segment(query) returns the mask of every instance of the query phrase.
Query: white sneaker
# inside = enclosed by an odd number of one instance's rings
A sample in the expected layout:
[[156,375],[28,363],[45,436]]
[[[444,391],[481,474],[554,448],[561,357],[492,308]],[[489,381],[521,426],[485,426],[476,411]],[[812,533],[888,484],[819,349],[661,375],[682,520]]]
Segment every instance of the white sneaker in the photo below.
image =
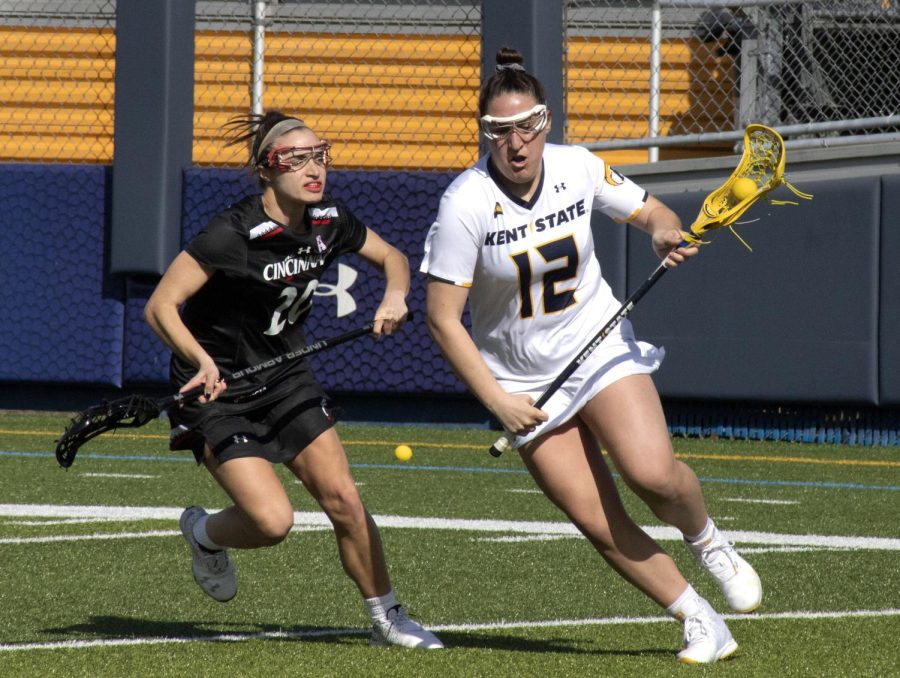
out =
[[684,633],[684,649],[677,654],[678,661],[685,664],[693,664],[710,663],[726,659],[734,653],[738,647],[724,621],[706,601],[698,598],[698,606],[693,614],[683,619]]
[[441,641],[433,634],[425,629],[418,623],[408,617],[402,605],[396,605],[387,611],[387,615],[385,620],[374,622],[370,641],[370,645],[381,646],[395,645],[409,648],[426,649],[440,649],[444,647]]
[[207,595],[220,602],[226,602],[235,597],[237,590],[237,581],[235,569],[229,558],[226,550],[211,551],[200,545],[194,536],[193,529],[194,525],[198,519],[207,514],[203,508],[196,506],[186,508],[180,518],[180,529],[192,552],[192,570],[194,578],[197,583]]
[[685,541],[700,566],[710,574],[718,583],[730,607],[737,613],[751,613],[761,605],[762,589],[760,578],[752,566],[737,553],[732,544],[725,540],[717,528],[714,527],[712,536],[703,542],[695,543]]

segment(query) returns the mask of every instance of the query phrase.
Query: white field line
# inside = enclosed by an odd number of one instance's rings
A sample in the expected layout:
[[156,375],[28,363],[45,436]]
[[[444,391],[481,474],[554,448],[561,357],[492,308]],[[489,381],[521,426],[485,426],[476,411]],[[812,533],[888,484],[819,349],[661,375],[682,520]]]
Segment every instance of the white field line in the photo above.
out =
[[182,533],[178,530],[153,530],[155,531],[135,532],[103,533],[72,535],[59,535],[36,537],[24,537],[0,538],[0,544],[25,544],[50,543],[74,541],[107,540],[113,540],[134,538],[165,537],[176,536]]
[[[43,537],[26,537],[0,538],[0,544],[23,544],[30,543],[34,544],[45,543],[93,540],[114,540],[136,538],[168,537],[181,535],[180,530],[154,530],[156,531],[132,532],[104,533],[86,534],[42,536]],[[293,532],[309,532],[331,530],[327,526],[296,526]]]
[[777,553],[817,552],[826,551],[845,551],[854,550],[848,548],[835,546],[831,547],[796,546],[779,546],[775,547],[741,547],[740,554]]
[[78,518],[74,519],[42,520],[14,520],[6,521],[1,524],[10,525],[33,526],[63,525],[78,524],[90,524],[114,522],[122,522],[116,519],[102,518]]
[[[834,551],[847,551],[852,549],[840,547],[796,546],[784,546],[762,547],[756,546],[752,547],[741,547],[740,554],[781,553]],[[522,543],[540,541],[549,541],[580,538],[582,535],[560,535],[537,534],[529,536],[508,536],[482,537],[472,540],[477,542],[498,543]]]
[[[236,642],[252,640],[281,639],[297,639],[351,635],[365,635],[369,633],[369,629],[349,628],[317,630],[216,634],[206,636],[105,638],[34,643],[12,643],[0,644],[0,652],[36,650],[83,649],[98,647],[179,644],[198,642]],[[460,632],[491,631],[517,629],[663,623],[672,623],[672,618],[665,616],[646,617],[619,617],[522,621],[502,621],[482,623],[434,625],[428,627],[435,632],[455,631]],[[726,619],[742,621],[762,621],[776,619],[814,620],[819,619],[839,619],[869,617],[900,617],[900,609],[888,608],[877,610],[820,611],[791,611],[745,615],[729,614],[723,615]]]
[[[580,535],[572,524],[567,522],[462,519],[387,515],[377,515],[373,517],[380,528],[402,528],[547,535]],[[0,517],[95,518],[111,518],[126,521],[153,520],[178,520],[183,509],[176,507],[144,507],[19,504],[0,504]],[[900,538],[803,534],[785,534],[769,532],[734,530],[721,530],[727,539],[738,543],[771,546],[796,546],[900,551]],[[294,512],[295,524],[298,528],[311,527],[331,529],[331,524],[323,512]],[[642,526],[655,541],[681,541],[682,535],[677,529],[665,526]]]
[[507,543],[516,543],[536,541],[551,541],[565,539],[575,539],[583,535],[569,535],[547,534],[535,534],[527,536],[508,536],[480,537],[474,540],[480,542]]
[[724,498],[720,501],[762,504],[775,505],[796,505],[800,503],[799,501],[791,500],[758,499],[734,497],[735,498]]
[[83,477],[108,478],[140,479],[154,479],[160,477],[156,475],[140,474],[112,473],[90,472],[78,474]]

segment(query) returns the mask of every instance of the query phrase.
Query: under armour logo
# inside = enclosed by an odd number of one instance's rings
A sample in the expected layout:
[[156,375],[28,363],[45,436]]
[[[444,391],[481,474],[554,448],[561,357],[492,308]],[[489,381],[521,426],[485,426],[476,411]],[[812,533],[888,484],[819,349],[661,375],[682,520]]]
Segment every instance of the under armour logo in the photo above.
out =
[[248,437],[245,435],[240,435],[236,434],[232,436],[234,444],[247,444],[250,442]]
[[337,317],[340,318],[353,313],[357,307],[355,300],[348,290],[350,289],[357,279],[358,273],[355,269],[347,265],[338,263],[338,272],[337,283],[333,285],[320,282],[315,290],[314,294],[318,296],[335,296],[337,303]]

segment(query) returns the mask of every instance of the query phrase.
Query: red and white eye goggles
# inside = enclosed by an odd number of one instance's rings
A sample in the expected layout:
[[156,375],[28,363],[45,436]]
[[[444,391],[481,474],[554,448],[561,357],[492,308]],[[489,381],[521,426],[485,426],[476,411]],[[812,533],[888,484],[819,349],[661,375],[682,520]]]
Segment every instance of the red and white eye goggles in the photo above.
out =
[[480,126],[483,136],[490,140],[499,140],[506,139],[515,131],[525,138],[533,137],[545,129],[549,119],[549,110],[545,104],[538,104],[529,110],[512,116],[500,117],[485,115],[480,118]]
[[332,161],[330,152],[331,144],[325,140],[318,145],[303,147],[275,147],[265,155],[265,166],[283,173],[295,172],[301,170],[311,161],[323,167],[327,167]]

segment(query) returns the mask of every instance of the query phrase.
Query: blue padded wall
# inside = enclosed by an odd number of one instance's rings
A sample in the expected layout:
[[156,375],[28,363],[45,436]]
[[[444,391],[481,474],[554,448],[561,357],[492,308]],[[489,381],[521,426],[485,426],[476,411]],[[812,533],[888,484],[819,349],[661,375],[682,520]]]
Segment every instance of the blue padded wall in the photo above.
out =
[[114,385],[121,385],[123,307],[122,280],[106,276],[107,265],[109,168],[98,166],[51,166],[12,164],[0,166],[0,249],[3,253],[2,285],[0,289],[0,313],[4,328],[0,335],[0,381]]
[[[880,178],[867,177],[805,182],[798,188],[816,195],[813,201],[798,200],[799,206],[773,206],[760,201],[740,221],[760,220],[735,227],[754,249],[750,253],[726,230],[717,232],[695,260],[666,274],[631,314],[638,336],[666,347],[668,356],[656,378],[662,396],[696,399],[877,403]],[[628,247],[629,292],[636,288],[657,264],[645,235],[631,228]],[[676,210],[686,225],[693,221],[704,196],[695,192],[658,196]],[[781,188],[772,197],[790,199],[794,196]]]
[[[800,187],[815,194],[815,200],[795,206],[755,205],[743,220],[760,219],[737,228],[755,248],[751,254],[725,230],[694,261],[664,277],[630,315],[639,336],[667,347],[669,357],[656,377],[663,397],[699,401],[841,403],[900,405],[900,268],[895,264],[900,248],[900,175],[803,182]],[[155,284],[155,279],[122,279],[108,274],[109,167],[6,165],[0,167],[0,207],[6,219],[0,233],[4,256],[0,304],[5,329],[0,334],[0,382],[117,386],[166,383],[169,353],[142,321],[142,308]],[[413,273],[410,307],[419,317],[400,336],[379,341],[362,339],[312,360],[325,387],[332,391],[458,394],[465,390],[435,348],[424,325],[425,278]],[[423,241],[442,192],[454,177],[444,173],[332,172],[329,190],[346,201],[359,217],[408,254],[414,272],[421,262]],[[336,269],[326,278],[307,329],[311,339],[331,336],[362,324],[371,316],[381,293],[380,277],[356,256],[341,260],[341,275],[358,276],[348,290],[357,308],[338,318]],[[646,235],[600,218],[594,223],[603,271],[620,296],[636,288],[656,266]],[[194,235],[222,207],[257,188],[243,172],[196,169],[187,172],[182,227],[183,242]],[[703,194],[660,194],[688,224],[694,218]],[[775,197],[791,198],[783,188]]]
[[155,334],[143,320],[143,308],[155,288],[155,282],[130,279],[126,287],[127,296],[125,308],[125,316],[123,377],[124,383],[134,386],[145,384],[168,384],[169,352]]
[[881,243],[880,333],[880,404],[887,406],[900,406],[900,175],[882,176]]
[[[422,259],[425,236],[436,215],[441,194],[455,176],[447,173],[360,172],[334,172],[329,179],[329,192],[345,201],[356,216],[409,257],[412,275],[408,306],[417,318],[403,329],[400,336],[376,342],[366,339],[351,344],[346,348],[349,355],[336,362],[329,353],[316,357],[313,363],[329,387],[335,390],[370,392],[382,390],[411,393],[421,392],[434,394],[461,393],[466,390],[449,368],[427,331],[425,321],[425,276],[417,272]],[[359,267],[359,278],[352,291],[359,308],[352,317],[337,319],[334,296],[319,300],[317,321],[316,336],[329,336],[361,324],[373,316],[383,291],[380,274],[356,257],[346,257],[344,263]]]

